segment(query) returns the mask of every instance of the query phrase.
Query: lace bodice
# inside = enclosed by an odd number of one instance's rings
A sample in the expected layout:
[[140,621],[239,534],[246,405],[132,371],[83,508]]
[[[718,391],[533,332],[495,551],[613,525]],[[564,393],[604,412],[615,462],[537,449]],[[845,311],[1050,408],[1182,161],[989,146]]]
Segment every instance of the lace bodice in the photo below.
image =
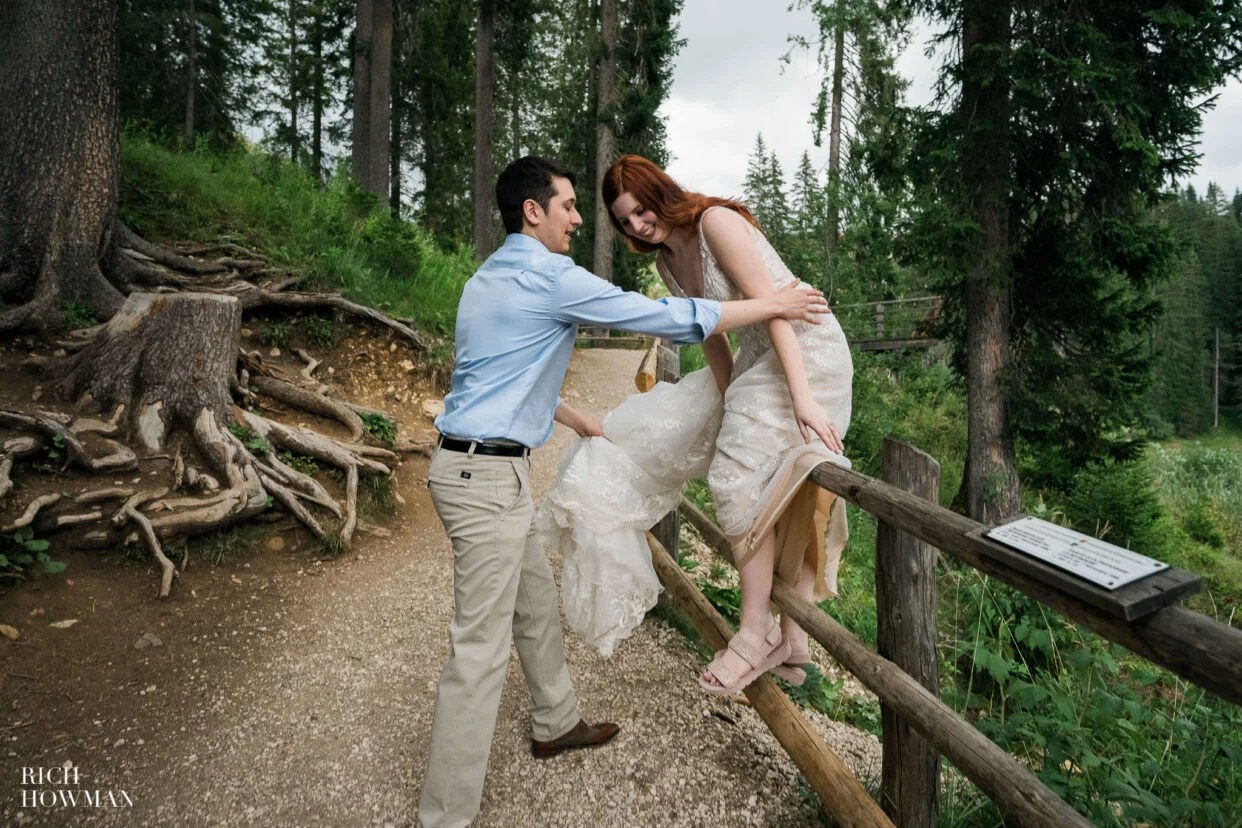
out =
[[[721,302],[741,300],[746,298],[719,265],[705,237],[701,215],[697,231],[703,284],[703,297]],[[740,345],[734,359],[734,378],[748,369],[772,346],[765,324],[761,323],[743,327],[736,330]],[[758,249],[767,272],[775,288],[781,288],[798,279],[787,267],[765,236],[747,221],[746,227]],[[669,291],[674,295],[685,298],[686,294],[664,265],[657,259],[657,270]],[[794,330],[800,337],[810,326],[802,322],[793,322]],[[703,216],[713,210],[730,208],[716,205],[703,212]]]

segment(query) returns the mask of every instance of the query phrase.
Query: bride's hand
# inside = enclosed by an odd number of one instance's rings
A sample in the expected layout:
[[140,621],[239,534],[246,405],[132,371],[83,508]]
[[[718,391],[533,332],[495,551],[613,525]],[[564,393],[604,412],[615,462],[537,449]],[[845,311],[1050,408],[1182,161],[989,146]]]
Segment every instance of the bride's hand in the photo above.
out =
[[831,422],[823,408],[813,399],[800,399],[794,398],[794,415],[804,439],[809,445],[812,433],[819,436],[829,450],[839,454],[843,453],[843,444],[837,426]]
[[805,285],[797,280],[775,292],[772,297],[777,309],[777,316],[791,321],[799,320],[814,324],[819,324],[819,316],[831,312],[822,291]]

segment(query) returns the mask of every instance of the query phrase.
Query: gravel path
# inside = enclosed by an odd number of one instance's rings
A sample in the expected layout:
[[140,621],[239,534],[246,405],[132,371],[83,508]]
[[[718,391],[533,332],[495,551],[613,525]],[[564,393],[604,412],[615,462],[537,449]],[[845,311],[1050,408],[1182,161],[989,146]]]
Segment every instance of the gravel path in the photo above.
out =
[[[369,538],[359,554],[317,566],[304,560],[256,585],[232,576],[253,594],[209,631],[152,652],[162,677],[148,687],[140,679],[82,694],[80,720],[67,747],[25,745],[0,768],[0,822],[20,824],[405,826],[412,824],[426,755],[436,680],[446,649],[452,602],[450,550],[424,488],[426,462],[404,464],[402,493],[415,515],[388,538]],[[818,809],[788,758],[750,708],[704,697],[693,683],[699,664],[678,633],[651,618],[608,661],[567,632],[569,663],[585,717],[619,721],[624,729],[612,746],[537,763],[529,756],[529,702],[516,657],[511,661],[491,757],[479,826],[562,826],[817,825]],[[58,765],[67,759],[80,767],[83,786],[126,790],[135,806],[122,809],[15,809],[13,763]],[[638,351],[576,352],[564,396],[576,406],[601,415],[631,391]],[[879,776],[879,750],[875,738],[815,715],[815,724],[861,778]],[[560,426],[552,443],[534,454],[532,481],[537,498],[551,486],[558,457],[573,436]],[[91,706],[115,692],[132,694],[126,711],[94,720]]]

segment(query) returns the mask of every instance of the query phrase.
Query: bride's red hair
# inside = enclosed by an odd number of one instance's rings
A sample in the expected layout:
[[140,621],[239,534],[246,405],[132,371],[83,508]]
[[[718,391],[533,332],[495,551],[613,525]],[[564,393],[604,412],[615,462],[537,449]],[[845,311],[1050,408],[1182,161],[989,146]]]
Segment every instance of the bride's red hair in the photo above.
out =
[[760,225],[747,207],[736,200],[707,196],[684,189],[656,164],[638,155],[628,154],[621,157],[605,172],[601,186],[603,199],[608,208],[609,218],[617,232],[625,239],[631,250],[644,253],[658,251],[662,246],[649,244],[626,234],[618,220],[611,210],[612,205],[621,194],[627,192],[634,196],[644,208],[653,210],[661,220],[672,227],[694,231],[703,212],[714,206],[725,206],[735,211],[762,232]]

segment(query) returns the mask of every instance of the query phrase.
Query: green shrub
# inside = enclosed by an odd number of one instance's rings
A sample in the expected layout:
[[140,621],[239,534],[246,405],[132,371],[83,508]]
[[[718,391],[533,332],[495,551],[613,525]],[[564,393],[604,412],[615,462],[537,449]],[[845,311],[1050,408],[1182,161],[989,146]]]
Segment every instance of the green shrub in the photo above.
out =
[[1074,528],[1080,531],[1161,560],[1166,560],[1171,553],[1175,534],[1175,526],[1169,513],[1157,496],[1152,477],[1146,465],[1140,461],[1120,462],[1108,460],[1092,465],[1079,474],[1066,502],[1066,512]]

